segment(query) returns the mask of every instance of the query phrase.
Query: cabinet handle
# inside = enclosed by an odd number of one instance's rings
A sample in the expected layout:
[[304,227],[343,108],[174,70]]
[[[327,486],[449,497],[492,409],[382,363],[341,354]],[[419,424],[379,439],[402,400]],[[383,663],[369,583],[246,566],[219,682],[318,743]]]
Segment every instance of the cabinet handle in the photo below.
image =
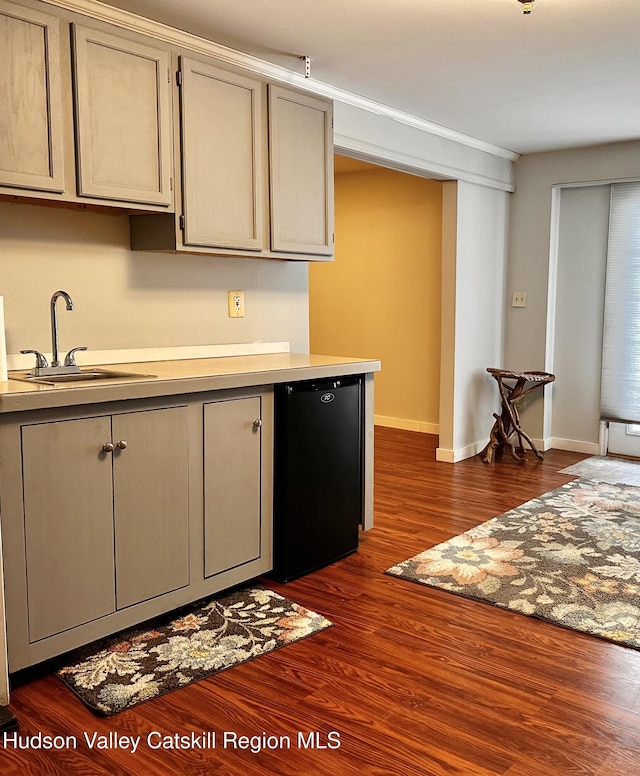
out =
[[128,444],[129,443],[125,440],[120,440],[116,443],[117,449],[118,447],[121,451],[127,448]]
[[253,423],[254,428],[260,428],[262,425],[262,420],[258,418],[259,419],[254,420]]
[[106,453],[112,453],[114,450],[114,445],[110,442],[103,444],[102,450]]

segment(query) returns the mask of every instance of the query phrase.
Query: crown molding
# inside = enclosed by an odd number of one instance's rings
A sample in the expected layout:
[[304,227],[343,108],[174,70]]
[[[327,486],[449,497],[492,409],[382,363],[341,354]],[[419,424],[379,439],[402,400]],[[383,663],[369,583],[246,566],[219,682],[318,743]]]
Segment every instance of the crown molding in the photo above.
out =
[[223,61],[275,81],[326,97],[396,121],[465,146],[514,162],[519,158],[519,154],[431,122],[413,115],[317,80],[228,47],[96,0],[42,0],[47,4],[74,12],[161,40],[169,44]]

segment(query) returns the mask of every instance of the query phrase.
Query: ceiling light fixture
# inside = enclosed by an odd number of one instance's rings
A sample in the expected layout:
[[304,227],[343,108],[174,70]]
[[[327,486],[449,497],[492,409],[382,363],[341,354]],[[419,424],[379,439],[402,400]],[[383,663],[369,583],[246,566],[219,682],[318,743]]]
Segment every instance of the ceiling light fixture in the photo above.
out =
[[523,14],[529,14],[532,12],[532,8],[534,0],[517,0],[522,4],[523,8]]

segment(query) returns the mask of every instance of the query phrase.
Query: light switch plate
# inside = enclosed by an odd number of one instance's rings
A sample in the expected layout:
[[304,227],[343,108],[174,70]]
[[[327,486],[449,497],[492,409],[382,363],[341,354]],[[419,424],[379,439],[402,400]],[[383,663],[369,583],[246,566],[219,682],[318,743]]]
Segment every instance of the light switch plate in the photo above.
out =
[[523,308],[527,307],[527,292],[521,291],[514,291],[512,295],[512,307],[516,307]]

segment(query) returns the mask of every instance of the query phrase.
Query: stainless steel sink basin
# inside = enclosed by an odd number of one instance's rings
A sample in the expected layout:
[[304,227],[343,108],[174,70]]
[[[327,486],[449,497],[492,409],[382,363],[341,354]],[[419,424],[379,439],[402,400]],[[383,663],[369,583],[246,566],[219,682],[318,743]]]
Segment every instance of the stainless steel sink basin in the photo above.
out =
[[37,376],[32,375],[28,372],[18,372],[9,374],[9,379],[17,380],[34,383],[50,385],[63,384],[81,384],[89,381],[104,380],[117,380],[156,377],[154,375],[113,370],[96,368],[86,368],[74,373],[61,374],[57,375]]

